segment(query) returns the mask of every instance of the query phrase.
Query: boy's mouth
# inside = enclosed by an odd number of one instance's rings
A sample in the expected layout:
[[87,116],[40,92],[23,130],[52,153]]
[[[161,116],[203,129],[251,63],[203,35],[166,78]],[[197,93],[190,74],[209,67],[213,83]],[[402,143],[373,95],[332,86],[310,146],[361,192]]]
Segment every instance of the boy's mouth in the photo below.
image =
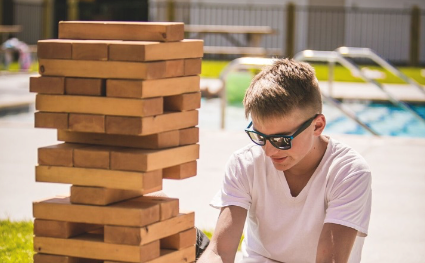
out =
[[287,158],[287,156],[285,157],[278,157],[280,158],[276,157],[270,157],[274,163],[280,163],[284,162]]

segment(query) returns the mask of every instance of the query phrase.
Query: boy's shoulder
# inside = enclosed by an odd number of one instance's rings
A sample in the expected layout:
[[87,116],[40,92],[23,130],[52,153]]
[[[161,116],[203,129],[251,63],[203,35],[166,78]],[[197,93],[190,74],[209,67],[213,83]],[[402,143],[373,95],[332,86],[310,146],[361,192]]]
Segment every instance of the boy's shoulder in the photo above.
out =
[[329,162],[329,166],[338,170],[343,171],[345,175],[351,174],[354,172],[365,172],[370,173],[370,168],[367,162],[362,155],[350,146],[334,138],[330,138],[327,152],[325,154],[323,162]]
[[250,167],[255,166],[262,165],[267,162],[265,156],[264,152],[261,146],[256,145],[252,143],[250,143],[233,152],[228,161],[228,165],[233,166],[237,165],[235,166],[243,167],[246,169],[250,169]]
[[358,152],[351,146],[337,139],[329,137],[329,142],[330,146],[328,147],[332,154],[333,155],[339,157],[344,157],[357,158],[362,161],[366,162],[362,155]]
[[262,147],[254,144],[252,143],[250,143],[237,150],[233,153],[233,156],[236,158],[253,158],[262,156],[264,152],[262,149]]

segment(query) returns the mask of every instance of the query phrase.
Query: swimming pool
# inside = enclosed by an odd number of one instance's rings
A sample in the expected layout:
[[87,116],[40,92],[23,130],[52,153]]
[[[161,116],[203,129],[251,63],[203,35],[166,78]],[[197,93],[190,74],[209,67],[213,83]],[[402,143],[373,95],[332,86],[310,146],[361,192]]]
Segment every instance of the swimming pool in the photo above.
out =
[[[371,102],[344,102],[344,106],[353,110],[359,119],[381,135],[392,136],[415,137],[425,137],[425,122],[418,119],[408,112],[389,103]],[[353,121],[342,114],[336,114],[336,109],[325,105],[324,110],[325,115],[327,115],[328,123],[325,131],[331,133],[356,134],[371,134]],[[413,104],[409,106],[424,118],[425,115],[425,105]]]
[[[364,122],[381,135],[392,136],[415,137],[425,137],[425,124],[415,118],[409,113],[394,106],[388,103],[366,102],[353,101],[343,103],[344,106],[354,111],[360,120]],[[371,134],[349,118],[348,118],[337,109],[325,103],[323,108],[323,112],[327,120],[327,125],[325,129],[325,134],[346,134],[369,135]],[[220,129],[220,99],[203,99],[201,101],[201,107],[199,111],[199,128],[204,129],[216,130]],[[229,105],[226,110],[226,130],[237,131],[243,131],[249,123],[245,118],[242,105]],[[27,112],[23,112],[18,114],[13,114],[0,117],[0,124],[6,122],[11,122],[26,123],[33,126],[34,120],[34,106],[32,105]],[[411,105],[420,115],[425,116],[425,104],[421,105]]]
[[[389,103],[355,101],[347,102],[342,103],[345,107],[355,112],[359,119],[381,135],[392,136],[415,137],[425,137],[425,123],[418,120],[409,113]],[[323,107],[323,112],[327,120],[327,125],[325,129],[325,134],[347,134],[370,135],[370,133],[355,122],[348,118],[336,108],[325,103]],[[219,100],[213,99],[208,100],[202,99],[200,114],[200,128],[219,129],[220,125],[220,115],[219,108],[220,104]],[[226,118],[225,122],[226,130],[237,130],[242,131],[250,123],[245,118],[242,105],[229,105],[226,109]],[[411,105],[420,115],[425,116],[425,104],[421,105]]]

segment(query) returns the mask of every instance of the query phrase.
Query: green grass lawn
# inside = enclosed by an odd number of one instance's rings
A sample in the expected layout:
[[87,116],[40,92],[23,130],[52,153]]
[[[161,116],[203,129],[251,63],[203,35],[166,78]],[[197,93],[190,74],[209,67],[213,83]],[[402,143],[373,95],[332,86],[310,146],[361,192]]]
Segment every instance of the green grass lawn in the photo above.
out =
[[[20,70],[20,66],[18,62],[14,62],[12,63],[11,63],[7,69],[6,69],[4,65],[0,63],[0,70],[6,70],[12,72],[19,72]],[[32,72],[38,72],[38,61],[32,63],[30,69],[27,71]]]
[[[217,78],[222,70],[228,65],[229,61],[216,61],[204,60],[202,63],[202,70],[201,77],[210,78]],[[352,76],[349,70],[339,65],[336,65],[334,71],[334,81],[351,82],[363,82],[363,80],[354,76]],[[425,85],[425,77],[421,73],[425,68],[415,67],[399,67],[398,69],[406,75],[423,85]],[[378,82],[385,83],[390,83],[401,84],[406,83],[396,76],[389,72],[379,67],[375,66],[367,66],[371,70],[380,71],[385,74],[385,78],[378,80]],[[321,81],[325,81],[328,80],[328,66],[324,64],[312,64],[315,69],[317,78]],[[7,70],[14,72],[19,71],[19,63],[12,63]],[[38,72],[38,61],[31,64],[30,72]],[[0,63],[0,70],[5,70],[4,66]],[[252,73],[254,74],[257,72],[253,70]],[[361,68],[365,67],[365,66],[361,66]]]
[[9,220],[0,220],[0,262],[3,263],[18,263],[16,262],[24,263],[33,261],[33,225],[32,221],[27,221],[13,222]]
[[[232,72],[228,74],[226,85],[227,99],[230,104],[237,105],[241,105],[244,95],[246,89],[249,85],[252,78],[259,70],[248,70],[250,71]],[[201,76],[207,78],[218,78],[221,71],[225,68],[228,63],[227,61],[212,61],[204,60],[202,64],[202,72]],[[334,81],[345,82],[364,82],[362,79],[352,75],[350,71],[344,67],[337,64],[334,69]],[[380,72],[385,77],[381,79],[377,79],[378,82],[392,84],[407,84],[403,80],[389,72],[377,66],[367,66],[368,69],[373,71]],[[421,68],[407,67],[401,67],[399,70],[420,84],[425,85],[425,77],[420,72],[425,69]],[[314,68],[319,81],[327,81],[329,72],[327,64],[311,64]],[[366,66],[362,66],[359,68],[363,68]]]
[[[33,221],[18,221],[16,222],[8,220],[0,220],[0,263],[28,263],[33,262]],[[204,230],[203,231],[210,239],[212,235],[212,231]],[[241,242],[243,238],[242,235]],[[240,244],[239,249],[240,251]]]
[[[202,72],[201,76],[209,78],[218,78],[219,74],[225,67],[229,62],[225,61],[212,61],[204,60],[202,64]],[[334,72],[334,81],[357,82],[363,82],[363,80],[354,76],[352,76],[349,70],[342,66],[336,65]],[[415,67],[399,67],[398,69],[406,75],[415,80],[420,84],[425,85],[425,76],[421,75],[421,70],[425,70],[425,68]],[[385,78],[377,81],[384,83],[406,83],[400,79],[396,76],[389,72],[377,66],[367,66],[371,70],[378,70],[385,74]],[[328,80],[328,66],[324,64],[311,64],[315,69],[317,78],[321,81],[325,81]],[[361,66],[361,68],[365,67],[365,66]]]

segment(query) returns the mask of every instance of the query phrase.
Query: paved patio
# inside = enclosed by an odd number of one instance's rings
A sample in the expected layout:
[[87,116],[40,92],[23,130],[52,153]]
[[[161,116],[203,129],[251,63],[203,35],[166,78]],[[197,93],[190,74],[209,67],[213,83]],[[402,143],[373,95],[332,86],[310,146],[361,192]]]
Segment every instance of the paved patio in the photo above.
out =
[[[425,262],[425,180],[425,139],[353,136],[340,135],[335,137],[352,146],[364,156],[371,166],[373,173],[373,209],[369,236],[366,240],[362,262]],[[60,194],[69,193],[69,185],[34,183],[34,169],[38,147],[56,143],[54,130],[34,129],[31,124],[21,123],[0,125],[0,218],[9,218],[15,220],[32,219],[32,201]],[[198,163],[198,176],[181,181],[164,181],[164,190],[168,195],[179,198],[182,209],[196,211],[196,226],[205,229],[213,229],[219,212],[208,206],[208,202],[219,188],[222,180],[224,166],[230,153],[249,142],[243,132],[211,130],[201,130],[200,139],[201,151]]]
[[[425,147],[425,139],[385,137],[335,135],[337,139],[350,145],[362,154],[369,163],[373,172],[373,208],[369,235],[364,246],[362,262],[371,263],[379,262],[394,263],[398,262],[420,263],[425,262]],[[0,121],[0,218],[8,218],[15,220],[32,219],[32,201],[60,194],[69,193],[69,185],[42,183],[34,183],[34,167],[37,162],[37,148],[56,143],[56,130],[34,129],[32,121],[24,119],[19,121],[8,118]],[[170,196],[179,198],[181,209],[194,210],[196,214],[196,225],[203,229],[213,229],[219,212],[207,204],[220,187],[225,163],[232,152],[249,142],[243,131],[222,131],[210,126],[203,128],[201,119],[201,128],[200,139],[201,151],[198,163],[198,176],[181,181],[164,181],[164,191]]]

